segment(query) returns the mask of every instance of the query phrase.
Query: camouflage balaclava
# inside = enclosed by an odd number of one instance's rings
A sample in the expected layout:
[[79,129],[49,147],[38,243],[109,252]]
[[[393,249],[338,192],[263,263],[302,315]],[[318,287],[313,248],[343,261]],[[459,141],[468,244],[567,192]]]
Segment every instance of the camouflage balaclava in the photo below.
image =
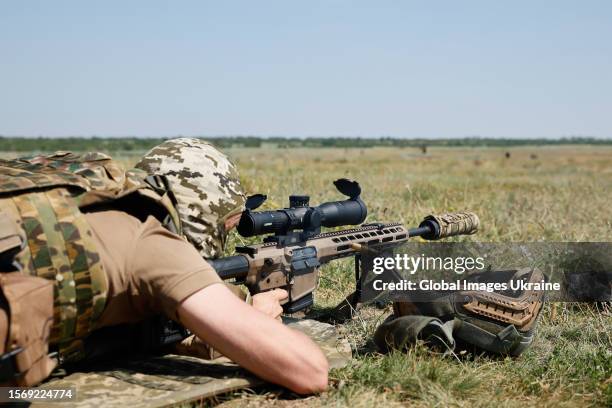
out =
[[222,153],[210,144],[201,140],[192,138],[178,138],[166,141],[150,150],[135,166],[151,175],[162,175],[166,177],[169,188],[175,197],[183,234],[205,258],[214,258],[222,255],[226,234],[224,223],[227,218],[242,211],[246,197],[239,181],[238,173],[233,163]]

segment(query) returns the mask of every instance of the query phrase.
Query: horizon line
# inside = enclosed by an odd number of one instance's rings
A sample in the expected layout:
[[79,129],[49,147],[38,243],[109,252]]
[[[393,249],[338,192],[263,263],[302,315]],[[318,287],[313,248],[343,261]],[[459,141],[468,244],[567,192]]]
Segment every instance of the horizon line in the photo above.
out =
[[571,135],[557,136],[541,136],[513,137],[501,136],[503,137],[474,135],[446,137],[429,137],[397,136],[383,135],[379,136],[345,135],[318,135],[298,136],[276,135],[246,135],[242,134],[224,135],[183,135],[179,134],[170,136],[166,135],[88,135],[65,135],[59,136],[37,135],[8,135],[0,134],[0,138],[11,139],[121,139],[125,139],[129,138],[138,139],[157,139],[192,138],[208,138],[219,139],[242,138],[273,139],[296,139],[300,140],[315,139],[360,139],[371,140],[380,139],[403,140],[465,140],[470,139],[493,140],[545,140],[556,141],[572,139],[612,140],[612,136]]

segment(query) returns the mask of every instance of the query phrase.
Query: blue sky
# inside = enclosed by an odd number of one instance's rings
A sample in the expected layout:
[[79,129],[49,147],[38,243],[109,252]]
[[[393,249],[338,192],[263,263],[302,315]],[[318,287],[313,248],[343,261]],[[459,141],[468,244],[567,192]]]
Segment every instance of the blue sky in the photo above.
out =
[[115,136],[232,135],[452,137],[475,135],[494,137],[556,137],[574,135],[612,137],[612,2],[608,1],[332,1],[43,1],[0,1],[0,135],[104,135]]

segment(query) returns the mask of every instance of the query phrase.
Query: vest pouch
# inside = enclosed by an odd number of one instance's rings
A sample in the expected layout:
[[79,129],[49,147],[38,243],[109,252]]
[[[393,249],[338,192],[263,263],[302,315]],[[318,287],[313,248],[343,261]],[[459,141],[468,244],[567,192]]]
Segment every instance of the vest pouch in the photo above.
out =
[[19,272],[0,273],[0,340],[5,340],[0,346],[1,355],[0,360],[0,385],[7,386],[32,386],[38,384],[48,377],[57,364],[54,360],[49,357],[49,338],[53,320],[53,283],[49,280],[37,277],[24,275]]
[[20,270],[22,267],[15,262],[15,256],[24,249],[26,242],[26,238],[23,232],[17,225],[13,219],[4,212],[0,210],[0,272],[10,272]]

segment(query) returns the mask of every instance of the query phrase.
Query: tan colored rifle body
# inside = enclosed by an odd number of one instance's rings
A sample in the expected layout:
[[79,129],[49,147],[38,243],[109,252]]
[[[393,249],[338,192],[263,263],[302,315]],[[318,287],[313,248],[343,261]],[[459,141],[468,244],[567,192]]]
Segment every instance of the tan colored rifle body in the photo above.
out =
[[408,230],[402,224],[385,224],[365,226],[353,229],[323,233],[315,236],[302,243],[280,247],[275,243],[266,243],[253,245],[248,247],[252,254],[246,256],[249,263],[249,270],[244,282],[251,294],[255,294],[277,288],[283,288],[290,289],[290,300],[295,301],[313,292],[317,285],[318,279],[318,266],[307,268],[305,273],[297,273],[293,265],[295,251],[299,251],[305,248],[314,248],[317,260],[320,265],[336,259],[355,255],[358,250],[359,246],[380,244],[393,245],[406,241],[408,237]]

